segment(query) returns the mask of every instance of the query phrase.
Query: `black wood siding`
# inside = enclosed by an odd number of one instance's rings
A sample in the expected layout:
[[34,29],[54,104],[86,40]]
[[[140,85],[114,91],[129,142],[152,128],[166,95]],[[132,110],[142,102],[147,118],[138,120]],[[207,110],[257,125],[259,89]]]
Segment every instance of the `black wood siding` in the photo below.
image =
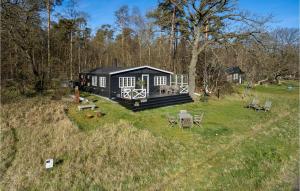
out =
[[[79,75],[83,75],[86,76],[87,82],[88,83],[90,83],[90,86],[84,85],[86,86],[82,86],[79,88],[83,91],[86,91],[92,93],[106,97],[110,97],[110,76],[107,74],[96,74],[82,73]],[[106,87],[100,87],[99,84],[99,77],[106,77]],[[92,86],[92,76],[97,76],[97,86]],[[90,76],[88,80],[87,78],[88,74]]]
[[[239,83],[239,78],[241,78],[241,83],[243,83],[245,78],[245,74],[237,73],[233,73],[233,74],[229,74],[226,76],[227,80],[228,81],[234,83]],[[238,79],[235,79],[233,78],[234,74],[239,74],[238,75]]]
[[141,68],[143,69],[139,69],[131,71],[115,74],[111,75],[111,93],[110,97],[113,98],[117,96],[117,95],[121,93],[121,89],[119,87],[119,77],[135,77],[136,84],[142,78],[142,74],[149,74],[149,95],[152,95],[159,92],[159,86],[154,86],[154,76],[166,76],[167,78],[167,85],[170,85],[170,74],[168,73],[163,72],[151,69],[145,68]]

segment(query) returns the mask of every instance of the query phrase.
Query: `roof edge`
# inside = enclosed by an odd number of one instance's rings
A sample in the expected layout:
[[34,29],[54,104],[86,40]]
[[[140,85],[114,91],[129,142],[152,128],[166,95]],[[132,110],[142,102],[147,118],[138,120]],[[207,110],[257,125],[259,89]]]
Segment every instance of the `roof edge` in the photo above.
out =
[[157,68],[150,66],[144,65],[146,66],[140,66],[131,68],[118,71],[108,73],[111,74],[109,75],[116,74],[126,72],[139,69],[146,68],[155,70],[160,71],[166,73],[173,74],[173,72],[168,71]]

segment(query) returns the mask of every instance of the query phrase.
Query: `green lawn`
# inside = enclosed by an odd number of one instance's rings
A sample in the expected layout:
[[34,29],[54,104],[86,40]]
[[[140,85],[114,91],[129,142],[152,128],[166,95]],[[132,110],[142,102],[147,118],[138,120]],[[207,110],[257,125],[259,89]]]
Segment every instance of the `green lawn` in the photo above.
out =
[[[138,184],[140,189],[177,190],[189,190],[193,189],[204,190],[283,190],[290,189],[294,186],[298,146],[298,126],[299,90],[296,82],[286,82],[281,85],[257,86],[250,91],[247,98],[242,99],[243,87],[235,87],[237,93],[220,99],[212,98],[206,103],[197,102],[154,109],[133,113],[116,103],[91,95],[87,95],[87,99],[97,99],[96,105],[107,114],[103,117],[90,119],[85,116],[89,113],[93,115],[93,111],[78,111],[76,105],[71,106],[68,114],[70,119],[83,131],[94,131],[108,124],[115,124],[121,121],[128,122],[138,129],[143,129],[149,131],[155,136],[164,139],[172,144],[181,146],[176,154],[176,159],[168,165],[166,173],[162,171],[145,183],[129,182],[125,184]],[[190,129],[169,128],[166,117],[167,113],[175,115],[183,108],[191,113],[204,112],[203,128],[195,127]],[[257,96],[263,104],[266,99],[270,99],[274,103],[271,112],[257,112],[243,107],[251,100],[252,96]],[[287,85],[293,84],[293,90],[288,90]]]

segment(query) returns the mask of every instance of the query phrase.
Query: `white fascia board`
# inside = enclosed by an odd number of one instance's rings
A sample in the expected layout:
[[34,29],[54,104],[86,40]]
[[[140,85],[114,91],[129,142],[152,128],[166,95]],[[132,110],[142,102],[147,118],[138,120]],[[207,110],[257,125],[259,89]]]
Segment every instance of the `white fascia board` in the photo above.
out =
[[118,71],[108,73],[111,74],[109,75],[116,74],[126,72],[139,69],[146,68],[155,70],[171,74],[173,74],[173,72],[168,71],[164,70],[149,66],[138,66],[140,67],[129,68],[131,69],[126,69]]

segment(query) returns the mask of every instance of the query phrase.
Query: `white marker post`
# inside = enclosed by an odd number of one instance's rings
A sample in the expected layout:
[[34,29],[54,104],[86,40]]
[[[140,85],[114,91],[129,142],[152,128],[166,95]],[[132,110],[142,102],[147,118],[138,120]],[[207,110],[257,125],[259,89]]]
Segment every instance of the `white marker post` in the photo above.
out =
[[47,159],[45,163],[46,170],[47,169],[49,169],[53,167],[53,159]]

